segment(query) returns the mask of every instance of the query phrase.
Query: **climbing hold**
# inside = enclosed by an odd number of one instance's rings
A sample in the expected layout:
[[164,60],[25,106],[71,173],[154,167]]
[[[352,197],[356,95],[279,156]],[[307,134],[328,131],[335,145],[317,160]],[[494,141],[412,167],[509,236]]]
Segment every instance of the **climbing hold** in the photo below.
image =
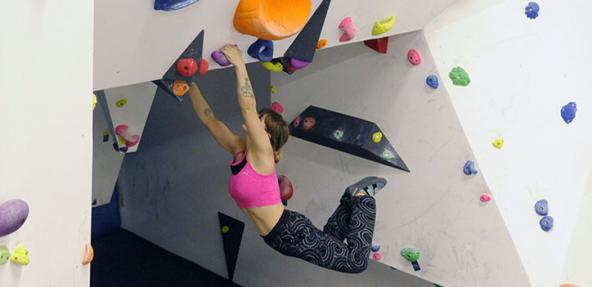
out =
[[311,12],[312,1],[308,0],[278,1],[276,0],[240,0],[235,12],[233,22],[235,28],[238,32],[256,37],[257,38],[268,40],[278,40],[287,38],[299,32],[307,22]]
[[419,271],[420,267],[417,261],[420,257],[420,251],[414,248],[405,248],[400,251],[401,256],[411,263],[412,263],[413,267],[415,271]]
[[389,150],[386,148],[385,148],[382,153],[381,156],[383,158],[390,161],[391,159],[392,161],[395,157],[393,153]]
[[300,125],[301,121],[301,116],[297,116],[293,121],[292,124],[294,127],[298,127]]
[[344,135],[344,131],[342,129],[338,129],[333,132],[333,136],[336,140],[341,141],[342,141]]
[[272,85],[271,84],[270,90],[271,88],[271,93],[274,94],[278,92],[278,88],[276,86]]
[[10,253],[7,247],[3,245],[0,245],[0,265],[3,265],[7,263],[10,258]]
[[212,59],[218,64],[223,67],[231,65],[231,64],[222,52],[218,50],[214,51],[211,54]]
[[261,62],[261,65],[267,70],[271,72],[282,72],[284,68],[282,64],[279,62]]
[[372,140],[374,143],[378,143],[382,140],[383,136],[383,135],[379,130],[378,132],[374,132],[372,135]]
[[550,231],[553,227],[554,223],[554,221],[553,217],[549,216],[544,216],[540,221],[540,226],[542,230],[546,232]]
[[95,94],[93,92],[92,101],[92,109],[94,110],[96,106],[97,102],[97,98]]
[[306,117],[304,120],[303,124],[303,128],[306,130],[308,130],[313,129],[316,123],[316,119],[312,117]]
[[282,104],[276,101],[271,104],[271,109],[277,113],[282,114],[284,112],[284,108],[283,108]]
[[[129,148],[126,146],[121,147],[120,149],[118,145],[115,141],[113,144],[113,149],[114,147],[115,151],[122,153],[127,153],[128,149]],[[125,143],[125,140],[124,141]]]
[[274,45],[272,41],[268,40],[258,39],[248,48],[247,53],[252,57],[258,59],[263,62],[268,62],[272,60],[274,51]]
[[536,19],[538,16],[540,8],[539,4],[538,4],[535,2],[529,2],[527,6],[525,8],[525,15],[530,19]]
[[388,51],[388,44],[389,40],[388,36],[383,38],[366,40],[364,43],[366,46],[378,52],[379,53],[386,54]]
[[382,260],[382,256],[379,252],[375,252],[372,254],[372,258],[376,261],[380,261]]
[[124,140],[125,140],[125,145],[128,147],[132,147],[138,144],[140,137],[139,135],[132,135],[129,133],[129,129],[128,125],[124,124],[119,124],[115,129],[115,133],[119,136]]
[[87,244],[85,247],[83,255],[83,258],[82,265],[85,266],[91,263],[94,257],[94,250],[92,246],[93,245]]
[[485,193],[480,196],[480,201],[484,203],[489,202],[491,200],[491,196],[489,194],[485,194]]
[[177,71],[181,76],[190,78],[191,77],[197,72],[198,68],[198,64],[196,63],[195,59],[191,58],[182,58],[177,61],[176,68]]
[[539,215],[544,216],[548,215],[548,201],[546,200],[540,200],[535,203],[535,212]]
[[29,208],[28,204],[24,201],[19,199],[12,199],[0,204],[0,237],[8,235],[18,230],[25,222],[28,216],[29,212]]
[[438,89],[439,85],[438,77],[436,75],[432,74],[426,78],[426,84],[430,87],[434,89]]
[[173,94],[178,97],[181,97],[185,95],[190,89],[190,87],[188,83],[184,81],[175,80],[173,83],[172,88]]
[[502,149],[504,145],[505,142],[503,138],[499,137],[501,138],[496,138],[496,139],[492,141],[492,145],[497,149]]
[[566,284],[561,284],[560,287],[580,287],[580,286],[575,284],[565,283]]
[[473,160],[468,160],[465,164],[463,168],[463,172],[467,175],[474,175],[478,173],[478,171]]
[[321,39],[317,42],[316,49],[321,49],[325,47],[327,45],[328,41],[326,38],[323,38]]
[[378,244],[372,244],[371,249],[372,252],[378,252],[380,249],[380,245]]
[[109,141],[109,137],[110,133],[108,128],[105,128],[103,131],[103,142],[105,142]]
[[280,189],[281,199],[284,201],[290,200],[293,197],[294,191],[293,185],[291,181],[288,177],[284,175],[280,175],[278,178],[278,181]]
[[230,227],[226,225],[224,225],[221,230],[223,234],[224,233],[228,233],[230,231]]
[[344,33],[340,36],[340,42],[344,42],[352,40],[355,36],[356,32],[356,30],[353,24],[351,17],[345,17],[339,25],[339,29]]
[[290,61],[290,66],[291,66],[295,69],[300,69],[304,68],[310,64],[310,62],[308,62],[300,60],[293,58],[291,58]]
[[123,108],[127,103],[128,102],[127,98],[123,98],[121,99],[116,102],[116,106],[119,108]]
[[569,103],[563,106],[561,110],[561,116],[566,123],[569,124],[573,121],[576,115],[577,111],[577,104],[574,102],[569,102]]
[[372,35],[374,36],[382,34],[387,32],[393,28],[395,23],[395,16],[390,16],[389,18],[375,22],[374,26],[372,30]]
[[18,244],[14,251],[13,251],[11,256],[10,259],[12,263],[20,265],[28,265],[30,262],[29,256],[29,252],[26,249],[23,244]]
[[408,52],[408,61],[413,65],[417,65],[421,64],[422,60],[421,54],[416,50],[414,49],[410,49]]
[[470,84],[471,80],[468,74],[463,68],[459,67],[454,67],[449,74],[450,79],[452,80],[454,85],[462,86],[466,86]]
[[154,7],[155,10],[170,11],[177,10],[188,6],[192,4],[197,2],[199,0],[155,0]]
[[200,76],[202,76],[206,75],[209,69],[209,62],[205,59],[202,58],[200,62],[199,70],[200,72]]

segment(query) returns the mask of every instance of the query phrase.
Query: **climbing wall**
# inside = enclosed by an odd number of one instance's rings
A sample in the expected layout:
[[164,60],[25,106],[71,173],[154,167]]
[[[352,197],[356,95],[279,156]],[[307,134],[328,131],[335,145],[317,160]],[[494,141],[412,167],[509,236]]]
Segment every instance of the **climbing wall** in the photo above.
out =
[[[232,24],[237,0],[223,2],[208,0],[203,0],[179,10],[166,12],[153,10],[153,0],[132,0],[124,2],[113,0],[95,1],[94,89],[96,90],[127,85],[159,79],[180,54],[201,30],[205,30],[204,55],[210,62],[210,68],[220,67],[208,58],[210,53],[228,43],[236,43],[245,51],[257,38],[241,34],[235,30]],[[358,32],[352,41],[360,41],[373,37],[371,33],[375,22],[396,15],[396,23],[393,29],[384,35],[397,34],[420,29],[430,20],[455,1],[451,0],[386,1],[380,0],[338,0],[331,3],[321,37],[328,40],[327,47],[341,45],[339,41],[340,34],[338,26],[344,18],[351,17]],[[275,41],[275,56],[283,55],[296,36],[287,39]],[[319,6],[322,0],[312,0],[311,13]],[[285,7],[274,13],[292,13],[293,7]],[[250,63],[256,59],[246,57]]]
[[[525,14],[528,1],[462,1],[431,22],[426,29],[427,37],[439,70],[445,75],[454,67],[461,66],[470,74],[471,82],[467,87],[455,86],[448,79],[444,82],[475,155],[516,247],[532,286],[556,286],[568,282],[591,287],[592,281],[588,260],[592,255],[592,251],[583,244],[592,232],[587,211],[592,184],[592,136],[590,130],[592,119],[589,108],[592,103],[586,84],[589,80],[590,72],[592,40],[584,36],[592,23],[588,15],[592,5],[587,1],[569,0],[565,1],[539,1],[539,17],[531,19]],[[538,225],[541,218],[534,210],[535,202],[542,199],[548,200],[549,213],[554,219],[554,227],[547,233]],[[572,101],[577,104],[576,118],[562,117],[562,108]],[[502,149],[494,149],[491,141],[501,137],[506,141]]]

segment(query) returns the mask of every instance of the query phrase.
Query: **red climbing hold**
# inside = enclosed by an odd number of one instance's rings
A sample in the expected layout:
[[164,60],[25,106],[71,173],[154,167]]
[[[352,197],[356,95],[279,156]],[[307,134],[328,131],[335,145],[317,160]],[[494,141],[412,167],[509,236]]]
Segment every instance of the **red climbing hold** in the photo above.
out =
[[196,62],[193,58],[182,58],[177,61],[176,68],[177,72],[184,77],[191,77],[197,72],[198,66]]
[[368,47],[378,52],[379,53],[386,54],[388,50],[388,37],[383,37],[385,38],[373,39],[364,41],[364,44]]
[[200,76],[204,76],[208,72],[209,68],[209,62],[205,59],[202,58],[200,64],[199,70],[200,72]]
[[293,121],[292,124],[295,128],[296,127],[300,126],[301,121],[301,119],[302,121],[301,116],[297,116]]
[[291,181],[288,177],[284,175],[280,175],[278,179],[278,182],[280,187],[281,199],[284,201],[290,200],[293,196],[294,192],[293,186]]
[[306,130],[310,130],[310,129],[314,128],[314,127],[316,123],[316,119],[312,117],[306,117],[304,120],[303,124],[303,128]]

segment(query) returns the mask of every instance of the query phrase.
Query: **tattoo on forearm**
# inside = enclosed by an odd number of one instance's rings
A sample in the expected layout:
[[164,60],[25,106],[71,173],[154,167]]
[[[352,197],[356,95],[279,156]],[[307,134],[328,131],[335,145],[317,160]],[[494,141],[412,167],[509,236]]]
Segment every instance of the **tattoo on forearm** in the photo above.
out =
[[246,77],[243,85],[241,88],[241,93],[243,97],[248,98],[254,98],[254,94],[250,81],[248,77]]
[[210,108],[206,107],[204,110],[204,115],[207,117],[211,117],[213,113],[213,112]]

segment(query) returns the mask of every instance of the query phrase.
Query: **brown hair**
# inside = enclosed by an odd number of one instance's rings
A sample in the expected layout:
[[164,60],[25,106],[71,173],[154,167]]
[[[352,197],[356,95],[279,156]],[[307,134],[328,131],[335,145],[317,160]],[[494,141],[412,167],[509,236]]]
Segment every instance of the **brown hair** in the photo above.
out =
[[264,122],[266,127],[266,132],[270,134],[270,139],[272,147],[274,152],[274,156],[276,163],[281,159],[281,155],[280,150],[287,141],[289,136],[289,130],[287,122],[283,118],[280,114],[276,112],[271,109],[262,109],[259,113],[259,117],[266,115]]

